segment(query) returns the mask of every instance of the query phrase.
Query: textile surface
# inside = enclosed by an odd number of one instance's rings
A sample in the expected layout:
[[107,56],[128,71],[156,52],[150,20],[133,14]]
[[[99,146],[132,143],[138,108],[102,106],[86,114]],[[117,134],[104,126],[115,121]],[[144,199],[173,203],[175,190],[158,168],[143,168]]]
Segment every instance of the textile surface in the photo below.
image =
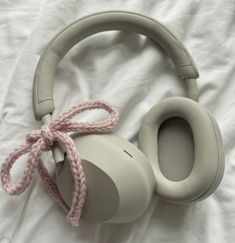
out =
[[[202,202],[189,206],[176,205],[164,202],[155,197],[144,214],[137,220],[131,223],[121,225],[93,223],[81,221],[79,228],[73,227],[67,223],[64,213],[50,197],[43,187],[38,176],[34,177],[32,185],[21,195],[11,198],[0,186],[0,243],[39,243],[43,242],[98,243],[119,243],[192,242],[223,243],[235,241],[235,97],[235,46],[235,2],[231,0],[213,0],[195,1],[151,0],[147,1],[135,0],[78,0],[38,1],[28,0],[22,1],[18,0],[12,1],[2,0],[0,4],[0,126],[0,163],[17,146],[23,143],[26,135],[32,130],[40,128],[40,123],[34,120],[32,105],[32,86],[35,69],[43,48],[59,30],[77,18],[99,11],[110,10],[127,10],[137,12],[155,18],[167,26],[189,50],[197,65],[200,73],[198,81],[200,102],[208,108],[215,117],[221,129],[226,157],[226,166],[224,178],[220,186],[212,196]],[[53,116],[54,118],[70,107],[84,101],[99,99],[110,101],[120,112],[120,120],[114,132],[136,144],[142,116],[155,104],[164,98],[174,96],[185,96],[185,85],[177,76],[173,64],[160,48],[150,40],[137,34],[113,31],[96,35],[87,39],[72,49],[59,64],[55,78],[54,95],[56,108]],[[13,169],[13,173],[15,180],[22,172],[27,158],[23,156]],[[49,153],[42,157],[52,175],[55,169]],[[88,114],[84,113],[79,119],[84,120],[94,119]]]

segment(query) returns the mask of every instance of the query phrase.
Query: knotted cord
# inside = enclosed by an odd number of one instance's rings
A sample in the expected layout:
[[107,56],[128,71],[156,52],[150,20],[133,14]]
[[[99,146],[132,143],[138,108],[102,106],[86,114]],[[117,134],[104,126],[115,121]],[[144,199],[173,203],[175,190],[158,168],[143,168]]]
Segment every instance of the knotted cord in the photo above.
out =
[[[71,132],[75,132],[80,134],[97,133],[107,132],[109,130],[117,123],[118,117],[118,113],[116,109],[106,102],[97,100],[97,101],[86,102],[73,107],[69,110],[47,125],[43,125],[41,129],[30,132],[26,137],[26,143],[18,147],[11,153],[9,155],[1,166],[1,179],[4,190],[11,195],[17,195],[22,193],[29,185],[36,170],[38,172],[46,189],[57,203],[67,212],[67,221],[76,227],[79,223],[83,206],[85,202],[86,192],[86,179],[78,152],[71,137],[66,133]],[[59,143],[63,147],[67,157],[74,180],[74,189],[72,202],[70,208],[63,199],[54,181],[51,177],[42,160],[41,159],[41,155],[45,152],[51,150],[55,142]],[[110,114],[109,117],[102,121],[93,123],[77,122],[72,122],[71,119],[82,112],[96,109],[102,109],[106,111]],[[10,172],[13,165],[20,156],[27,153],[28,153],[27,163],[21,178],[16,182],[18,183],[13,182]]]

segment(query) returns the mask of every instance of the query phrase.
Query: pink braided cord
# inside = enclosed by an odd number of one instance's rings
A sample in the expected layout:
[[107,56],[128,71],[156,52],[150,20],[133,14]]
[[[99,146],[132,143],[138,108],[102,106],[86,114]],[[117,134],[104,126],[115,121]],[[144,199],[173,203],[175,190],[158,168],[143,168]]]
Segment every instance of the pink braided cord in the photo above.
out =
[[[23,192],[29,185],[36,170],[39,174],[45,187],[54,199],[67,213],[67,220],[74,226],[78,226],[83,206],[85,202],[86,192],[86,180],[80,158],[73,141],[70,136],[65,133],[74,132],[81,134],[96,133],[108,132],[117,122],[118,118],[118,113],[116,109],[105,101],[96,101],[86,102],[73,107],[48,125],[43,125],[40,130],[36,130],[29,133],[26,137],[26,144],[19,146],[11,153],[9,155],[1,166],[1,179],[4,190],[11,195],[17,195]],[[41,156],[43,152],[51,150],[55,142],[58,142],[65,150],[67,156],[74,180],[74,189],[72,202],[70,208],[63,199],[54,181],[51,177],[49,173],[41,159]],[[102,109],[106,111],[110,114],[109,117],[102,121],[93,123],[73,122],[70,120],[81,112],[94,109]],[[17,183],[13,183],[10,172],[13,165],[20,156],[29,152],[26,167],[21,177]]]

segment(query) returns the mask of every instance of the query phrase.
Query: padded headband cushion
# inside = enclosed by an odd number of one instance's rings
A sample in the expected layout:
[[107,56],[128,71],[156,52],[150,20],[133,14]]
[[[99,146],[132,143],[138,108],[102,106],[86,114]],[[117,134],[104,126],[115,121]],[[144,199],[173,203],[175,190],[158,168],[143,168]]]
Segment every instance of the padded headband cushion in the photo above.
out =
[[182,79],[194,79],[198,78],[198,71],[190,55],[186,49],[166,27],[157,21],[139,14],[121,11],[112,11],[108,12],[103,12],[88,16],[74,22],[57,34],[45,49],[40,59],[35,73],[33,95],[33,102],[35,118],[39,120],[45,115],[54,111],[53,92],[53,82],[57,65],[64,55],[76,44],[82,40],[96,33],[111,30],[120,30],[139,33],[147,36],[162,47],[167,54],[171,57],[176,67],[179,74]]
[[[175,97],[166,99],[155,106],[150,110],[144,118],[140,129],[139,138],[139,147],[146,155],[152,164],[157,182],[157,187],[156,191],[159,196],[166,200],[185,203],[202,199],[216,189],[222,177],[224,168],[224,160],[222,142],[221,136],[215,120],[213,120],[203,106],[187,98],[179,97]],[[182,180],[176,181],[169,180],[162,172],[159,161],[158,152],[158,135],[161,124],[168,119],[174,117],[179,117],[184,119],[189,125],[192,131],[194,147],[194,160],[192,169],[188,176]]]

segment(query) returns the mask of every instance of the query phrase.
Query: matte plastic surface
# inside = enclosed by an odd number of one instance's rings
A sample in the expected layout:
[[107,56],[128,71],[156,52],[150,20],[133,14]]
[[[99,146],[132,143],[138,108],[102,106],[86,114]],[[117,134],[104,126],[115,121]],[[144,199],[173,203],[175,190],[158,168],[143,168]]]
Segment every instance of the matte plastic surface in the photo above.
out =
[[196,91],[195,83],[191,85],[193,80],[199,77],[197,69],[189,53],[184,46],[164,25],[155,20],[136,13],[121,11],[111,11],[107,12],[103,12],[84,17],[72,23],[55,36],[45,49],[41,57],[37,67],[34,79],[33,96],[33,104],[35,117],[38,121],[45,115],[54,111],[53,90],[53,83],[56,70],[58,63],[63,57],[73,46],[87,37],[100,32],[111,30],[119,30],[139,33],[148,37],[158,44],[172,59],[181,78],[189,81],[189,89],[193,88],[193,91],[189,90],[189,94],[194,94],[193,99],[197,99],[195,96]]
[[[82,217],[89,221],[103,221],[115,223],[122,223],[131,221],[137,218],[142,214],[149,204],[156,186],[153,171],[151,166],[145,155],[132,144],[126,140],[113,134],[90,134],[92,135],[76,136],[73,137],[76,146],[81,157],[87,180],[87,195]],[[69,205],[71,204],[73,187],[73,179],[66,158],[65,161],[57,164],[56,168],[57,182],[60,191],[63,197]]]

